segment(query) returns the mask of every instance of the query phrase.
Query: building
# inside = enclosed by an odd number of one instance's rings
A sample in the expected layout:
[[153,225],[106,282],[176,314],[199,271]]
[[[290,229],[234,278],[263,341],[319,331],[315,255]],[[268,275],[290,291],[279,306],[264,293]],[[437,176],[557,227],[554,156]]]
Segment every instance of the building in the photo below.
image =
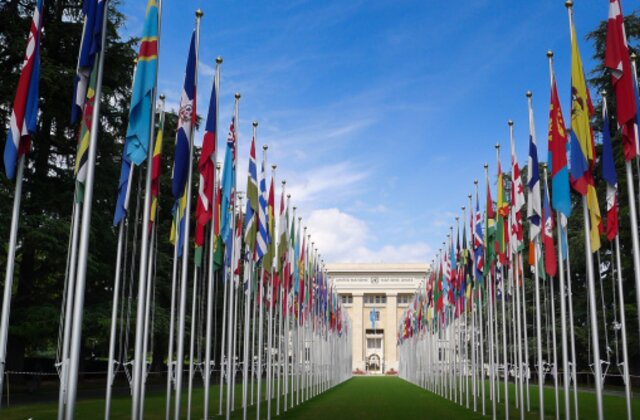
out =
[[420,287],[424,287],[429,270],[429,264],[413,263],[398,263],[394,264],[376,263],[345,263],[343,264],[327,264],[327,273],[350,317],[352,339],[353,371],[359,370],[370,373],[382,373],[398,369],[397,338],[398,325],[403,312],[412,301],[413,296]]

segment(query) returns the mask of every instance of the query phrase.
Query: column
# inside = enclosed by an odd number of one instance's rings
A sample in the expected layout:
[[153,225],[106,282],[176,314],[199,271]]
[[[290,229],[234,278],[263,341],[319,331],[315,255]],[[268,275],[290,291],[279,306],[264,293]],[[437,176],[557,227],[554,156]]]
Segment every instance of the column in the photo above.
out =
[[397,335],[397,325],[398,321],[397,306],[397,292],[387,292],[386,297],[386,313],[384,331],[385,364],[385,369],[388,370],[393,369],[397,371],[398,370],[397,349],[397,343],[396,339]]
[[363,317],[363,292],[353,292],[353,316],[352,320],[353,324],[352,339],[352,349],[353,351],[352,356],[353,370],[358,369],[365,371],[364,354],[364,340]]

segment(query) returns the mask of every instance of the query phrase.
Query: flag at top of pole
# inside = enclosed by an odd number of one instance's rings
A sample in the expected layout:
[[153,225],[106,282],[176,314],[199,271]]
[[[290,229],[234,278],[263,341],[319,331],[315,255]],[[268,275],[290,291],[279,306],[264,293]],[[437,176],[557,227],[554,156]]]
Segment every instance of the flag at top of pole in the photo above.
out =
[[552,197],[552,205],[553,209],[561,213],[566,217],[570,217],[572,208],[571,202],[569,184],[570,186],[567,157],[567,146],[568,140],[561,105],[560,105],[552,62],[553,53],[548,50],[547,55],[549,59],[551,84],[549,115],[548,142],[548,160],[551,170],[553,196]]
[[246,223],[245,230],[245,241],[247,248],[247,253],[246,257],[247,261],[253,259],[255,255],[256,243],[256,237],[258,213],[258,196],[257,173],[256,155],[255,146],[255,129],[257,126],[257,122],[254,122],[254,135],[252,138],[250,149],[250,156],[248,169],[247,190],[246,196],[247,198],[245,218]]
[[620,0],[610,0],[605,53],[605,66],[610,69],[616,97],[616,111],[618,123],[621,129],[625,159],[629,161],[638,155],[638,140],[635,132],[636,116],[637,110],[632,71]]
[[146,14],[133,87],[125,146],[125,152],[129,160],[136,165],[140,165],[147,157],[151,133],[151,125],[153,96],[157,78],[158,50],[158,4],[156,0],[148,0]]
[[[224,241],[230,251],[231,242],[233,237],[231,230],[231,217],[233,217],[230,207],[233,203],[235,191],[236,165],[236,148],[237,138],[235,130],[235,117],[232,117],[226,144],[225,158],[221,183],[221,206],[220,235]],[[230,263],[231,257],[227,251],[227,262]]]
[[589,120],[594,113],[592,102],[586,84],[583,67],[578,47],[575,27],[572,20],[571,25],[571,69],[572,97],[570,137],[571,141],[571,175],[573,188],[583,196],[585,195],[590,216],[590,235],[592,247],[592,252],[596,252],[600,247],[600,239],[599,234],[601,227],[601,216],[598,203],[593,176],[593,169],[596,159],[595,146]]
[[557,272],[557,262],[555,249],[553,239],[553,230],[554,226],[553,215],[549,202],[549,189],[545,177],[545,186],[544,199],[543,212],[544,226],[542,238],[545,250],[545,271],[549,276],[554,277]]
[[26,51],[16,91],[4,153],[4,161],[6,177],[12,180],[15,175],[16,165],[21,156],[27,153],[30,148],[31,137],[36,131],[39,100],[40,47],[40,42],[43,24],[42,20],[43,0],[38,0],[35,8],[27,42]]
[[266,186],[267,181],[265,171],[266,159],[263,159],[261,169],[259,202],[258,226],[256,240],[256,259],[260,259],[267,253],[270,242],[269,225],[268,200],[269,200],[268,193]]
[[541,223],[541,203],[540,180],[538,154],[534,121],[533,112],[531,101],[532,93],[527,91],[529,122],[529,146],[527,180],[528,193],[527,208],[527,218],[530,222],[529,233],[529,239],[532,243],[540,233]]
[[612,146],[608,111],[607,106],[606,97],[603,92],[603,100],[602,113],[603,121],[602,144],[602,177],[606,183],[606,207],[607,211],[606,232],[608,240],[611,241],[618,235],[617,195],[617,178]]
[[84,106],[89,86],[89,81],[91,73],[93,69],[96,57],[100,52],[102,48],[101,44],[103,20],[106,0],[84,0],[82,8],[83,14],[85,18],[81,43],[74,85],[73,100],[71,114],[71,124],[77,123],[83,114]]
[[195,43],[196,32],[194,31],[191,38],[188,59],[186,69],[184,85],[180,101],[179,118],[175,146],[175,157],[172,180],[172,192],[174,199],[178,200],[183,195],[187,181],[189,170],[190,143],[189,139],[196,116],[196,87],[195,83],[196,79],[196,60]]
[[214,171],[216,144],[216,137],[217,129],[216,125],[217,111],[217,75],[214,79],[209,106],[201,152],[198,163],[200,175],[198,198],[196,208],[196,223],[195,242],[198,247],[204,245],[204,229],[206,224],[212,219],[214,178]]

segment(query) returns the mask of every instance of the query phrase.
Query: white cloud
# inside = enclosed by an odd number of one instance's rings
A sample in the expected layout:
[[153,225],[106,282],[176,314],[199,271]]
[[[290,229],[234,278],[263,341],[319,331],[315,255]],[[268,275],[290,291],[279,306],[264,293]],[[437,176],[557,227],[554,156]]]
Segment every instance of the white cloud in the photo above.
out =
[[385,245],[379,248],[374,248],[375,240],[366,222],[336,208],[313,210],[304,224],[308,226],[312,241],[314,241],[323,259],[328,262],[427,262],[432,254],[431,247],[423,242],[410,243],[399,245]]

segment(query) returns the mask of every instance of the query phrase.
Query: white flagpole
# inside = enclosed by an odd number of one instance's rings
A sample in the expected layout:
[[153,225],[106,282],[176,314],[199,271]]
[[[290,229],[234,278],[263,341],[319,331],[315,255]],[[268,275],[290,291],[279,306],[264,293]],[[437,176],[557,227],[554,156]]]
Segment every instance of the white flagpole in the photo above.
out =
[[[231,225],[232,231],[231,249],[225,251],[231,254],[231,266],[229,270],[228,282],[234,281],[229,286],[229,292],[227,328],[227,384],[226,407],[226,419],[229,420],[232,407],[232,396],[233,392],[232,385],[235,372],[233,371],[234,365],[234,345],[233,341],[235,325],[234,320],[234,288],[236,287],[235,274],[235,235],[236,220],[235,203],[231,203],[230,210],[232,217],[232,221]],[[240,93],[235,93],[234,116],[234,136],[236,136],[236,142],[235,146],[237,151],[239,137],[238,133],[239,121],[239,107]],[[236,186],[234,184],[232,200],[236,201],[238,195]]]
[[624,298],[622,278],[622,271],[620,254],[619,235],[616,235],[615,241],[616,253],[616,257],[617,291],[619,299],[620,311],[620,324],[622,339],[623,362],[621,363],[623,368],[623,379],[625,387],[625,396],[627,415],[628,420],[632,418],[631,403],[631,385],[629,371],[629,365],[627,340],[625,311],[624,304]]
[[[104,64],[104,52],[107,46],[106,41],[106,32],[108,17],[108,7],[105,6],[102,24],[101,41],[102,49],[98,57],[98,69],[96,81],[95,102],[93,109],[85,186],[78,252],[78,265],[76,273],[76,281],[74,294],[72,328],[68,377],[68,388],[66,414],[67,420],[73,420],[75,416],[75,406],[77,394],[78,374],[80,362],[80,354],[82,331],[82,322],[85,290],[86,284],[86,273],[88,262],[88,254],[92,204],[98,134]],[[4,305],[3,310],[7,309],[7,328],[8,326],[8,305]],[[7,336],[0,326],[1,335]],[[0,345],[0,348],[6,347],[6,338],[4,346]],[[0,366],[3,366],[3,360],[0,360]]]
[[[194,370],[194,361],[195,341],[197,317],[196,312],[198,296],[199,296],[199,282],[200,284],[199,267],[194,263],[193,270],[193,277],[191,319],[190,331],[189,354],[188,383],[187,384],[187,419],[191,418],[193,388]],[[185,242],[187,241],[188,233],[185,237]],[[186,212],[186,217],[188,217],[190,213]]]
[[[216,240],[214,226],[214,220],[210,225],[209,251],[207,279],[206,319],[205,346],[204,394],[203,418],[208,419],[209,408],[211,372],[214,366],[211,359],[211,352],[216,350],[211,348],[213,323],[214,287],[215,278],[214,267],[215,244]],[[216,111],[215,116],[215,133],[214,138],[217,144],[218,135],[219,111],[219,105],[220,68],[223,61],[219,55],[216,59],[216,65],[214,79]],[[214,167],[212,201],[210,204],[212,207],[212,216],[216,213],[213,209],[217,208],[218,182],[217,176],[218,176],[219,169],[216,164]],[[213,158],[214,164],[217,163],[217,147],[214,148],[215,152]]]
[[[192,124],[189,136],[189,156],[187,185],[186,186],[187,190],[186,204],[184,216],[184,235],[182,255],[181,278],[178,317],[178,335],[176,365],[175,409],[174,414],[174,418],[178,420],[181,414],[181,398],[183,374],[184,354],[184,335],[186,320],[187,288],[189,261],[190,239],[189,241],[192,180],[193,147],[194,139],[194,127]],[[195,84],[197,84],[200,32],[200,23],[203,13],[199,8],[196,12],[196,46]]]
[[169,324],[169,336],[167,358],[167,382],[165,408],[165,419],[169,420],[171,412],[171,393],[172,383],[174,383],[174,362],[173,358],[175,337],[175,326],[176,298],[177,288],[178,266],[179,263],[178,254],[179,241],[176,239],[174,246],[172,275],[171,292],[171,302]]
[[[597,408],[597,415],[598,419],[603,419],[602,390],[602,371],[600,355],[596,299],[595,288],[595,278],[592,255],[592,244],[589,236],[590,232],[590,226],[589,213],[586,196],[582,196],[582,201],[585,237],[585,257],[587,269],[587,284],[589,307],[592,344],[593,350],[594,373]],[[636,286],[640,287],[640,276],[638,275],[640,268],[640,255],[638,254],[637,229],[637,219],[631,216],[632,233],[632,242],[635,242],[634,251],[634,265],[636,272]],[[570,28],[573,28],[573,13],[572,9],[573,3],[571,0],[565,2],[568,12]],[[633,182],[630,162],[626,162],[627,172],[628,187],[632,188]],[[630,209],[630,215],[634,214],[635,207],[634,196],[630,195],[629,203]],[[638,301],[640,304],[640,296],[638,296]]]
[[[497,416],[496,410],[497,402],[497,393],[495,378],[495,341],[494,337],[497,333],[494,329],[494,314],[493,310],[494,298],[494,291],[495,285],[491,283],[495,281],[489,269],[489,275],[487,279],[485,279],[487,292],[488,327],[489,343],[489,365],[490,387],[490,395],[492,403],[492,416],[493,420],[496,420]],[[485,235],[485,253],[484,264],[488,264],[489,262],[486,257],[488,253],[486,252],[488,241],[488,230]],[[484,166],[487,185],[489,185],[488,164],[486,162]],[[487,216],[485,211],[485,220]]]
[[[477,266],[477,261],[475,261],[475,252],[474,254],[474,266],[472,270],[474,281],[474,286],[477,290],[478,299],[477,312],[477,325],[479,330],[480,352],[478,361],[479,379],[480,377],[479,383],[481,394],[482,412],[483,416],[486,415],[485,396],[484,351],[484,333],[483,310],[482,289],[481,284],[478,284],[477,273],[476,274]],[[473,233],[473,244],[475,244],[476,234],[475,230],[476,220],[476,214],[470,199],[470,208],[473,213],[473,225],[472,229]],[[477,178],[474,182],[476,197],[478,197],[478,181]]]
[[[629,201],[629,211],[631,227],[631,232],[633,255],[636,292],[636,302],[637,308],[640,308],[640,241],[638,235],[638,225],[633,178],[631,162],[626,160],[625,165]],[[633,74],[636,82],[636,86],[638,85],[636,63],[634,54],[632,62]],[[638,319],[640,323],[640,310],[638,310]],[[636,127],[636,137],[638,137],[638,131]]]
[[[14,275],[16,246],[19,223],[20,210],[23,180],[25,155],[23,155],[19,158],[15,186],[9,241],[4,287],[2,309],[0,325],[0,408],[2,404],[2,393],[5,371],[8,335],[11,297],[12,297]],[[65,361],[63,357],[63,371],[64,372]]]

